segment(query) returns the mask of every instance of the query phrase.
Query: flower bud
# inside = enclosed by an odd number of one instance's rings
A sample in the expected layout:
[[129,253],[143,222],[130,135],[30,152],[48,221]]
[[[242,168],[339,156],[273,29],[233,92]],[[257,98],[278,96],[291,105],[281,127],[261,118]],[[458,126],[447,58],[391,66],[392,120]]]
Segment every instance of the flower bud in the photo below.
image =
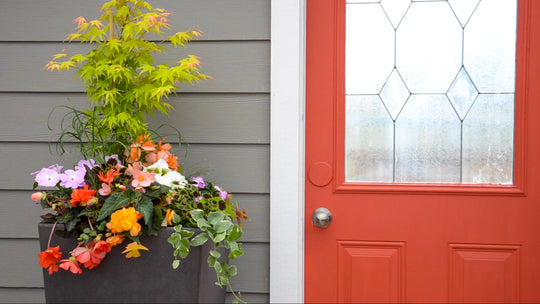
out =
[[91,206],[98,203],[98,198],[94,197],[92,199],[88,200],[87,205],[90,206]]
[[37,202],[41,200],[46,198],[46,193],[44,192],[36,192],[32,194],[31,197],[32,200]]

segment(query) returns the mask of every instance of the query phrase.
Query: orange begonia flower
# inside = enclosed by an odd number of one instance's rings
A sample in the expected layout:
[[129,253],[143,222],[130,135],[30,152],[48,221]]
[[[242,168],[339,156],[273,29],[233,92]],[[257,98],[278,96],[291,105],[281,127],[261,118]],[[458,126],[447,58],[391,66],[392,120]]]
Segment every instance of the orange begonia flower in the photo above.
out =
[[136,142],[137,146],[143,147],[142,148],[143,150],[148,151],[154,151],[155,149],[155,145],[150,136],[151,135],[142,135],[140,136],[139,136]]
[[113,168],[112,168],[105,173],[107,174],[104,174],[101,172],[97,175],[100,180],[105,183],[111,183],[115,180],[113,179],[119,175],[121,175]]
[[114,246],[121,244],[124,240],[124,236],[120,234],[116,234],[112,236],[107,238],[106,241],[111,247]]
[[140,250],[149,250],[146,247],[136,242],[132,242],[126,246],[126,250],[123,251],[122,254],[127,253],[126,256],[126,258],[135,258],[140,256],[141,255],[139,251]]
[[81,274],[82,272],[82,270],[77,262],[75,256],[74,258],[73,256],[68,259],[61,260],[60,262],[63,262],[58,266],[61,268],[67,271],[70,271],[75,274]]
[[113,234],[120,233],[125,231],[129,231],[131,236],[137,236],[139,233],[142,227],[137,221],[138,219],[142,218],[142,214],[138,212],[132,207],[128,208],[123,208],[114,212],[111,216],[111,222],[106,224],[107,228],[111,230]]
[[49,274],[52,275],[53,273],[58,271],[59,267],[57,264],[57,261],[62,258],[62,254],[59,250],[59,246],[55,246],[57,247],[50,248],[38,254],[39,259],[40,257],[39,265],[44,268],[48,270]]
[[162,139],[159,143],[158,141],[158,150],[161,151],[169,151],[171,149],[171,145],[167,143],[166,144],[162,144],[163,140]]
[[171,209],[167,209],[166,214],[166,221],[168,225],[172,226],[174,224],[172,223],[175,213],[175,211]]
[[77,206],[82,204],[79,203],[85,203],[82,205],[84,205],[91,199],[93,199],[97,191],[92,189],[91,188],[90,190],[88,185],[83,185],[85,186],[81,189],[74,189],[71,195],[71,204],[73,207],[77,207]]

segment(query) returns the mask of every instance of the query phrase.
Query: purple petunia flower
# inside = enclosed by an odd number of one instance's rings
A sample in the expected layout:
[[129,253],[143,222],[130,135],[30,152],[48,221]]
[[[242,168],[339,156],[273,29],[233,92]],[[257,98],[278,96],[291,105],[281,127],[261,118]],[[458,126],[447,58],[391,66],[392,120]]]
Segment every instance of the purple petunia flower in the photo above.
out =
[[31,173],[31,175],[35,175],[35,180],[38,184],[39,186],[46,187],[54,187],[60,180],[60,174],[62,167],[58,165],[54,165],[47,168],[44,168],[39,171]]
[[98,165],[96,164],[95,160],[91,159],[87,160],[80,160],[77,165],[74,169],[77,171],[84,171],[86,174],[86,166],[90,168],[93,168]]
[[214,186],[215,189],[219,191],[219,195],[221,199],[226,200],[228,197],[228,192],[223,190],[219,187],[218,186]]
[[85,185],[85,181],[84,179],[86,172],[87,171],[79,170],[67,170],[62,174],[60,174],[60,181],[61,181],[60,185],[63,187],[70,188],[74,189],[79,188]]
[[191,180],[195,182],[198,188],[203,189],[207,187],[207,186],[206,182],[205,182],[203,177],[198,176],[196,177],[191,177]]
[[113,159],[117,160],[117,164],[121,166],[122,166],[122,164],[120,160],[118,155],[116,154],[109,156],[105,156],[105,162],[106,162],[110,159],[112,158]]

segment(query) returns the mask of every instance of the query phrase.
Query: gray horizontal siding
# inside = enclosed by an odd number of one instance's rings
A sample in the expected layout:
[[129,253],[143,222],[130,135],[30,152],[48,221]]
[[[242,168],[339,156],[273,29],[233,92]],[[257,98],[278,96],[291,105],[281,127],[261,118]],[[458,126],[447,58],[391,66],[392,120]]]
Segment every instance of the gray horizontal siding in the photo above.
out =
[[[193,143],[269,143],[269,119],[270,103],[268,94],[180,94],[171,97],[169,101],[175,109],[167,116],[158,113],[153,120],[152,128],[156,128],[162,124],[168,124],[181,131],[184,142]],[[32,142],[46,142],[57,139],[59,123],[65,113],[64,109],[59,108],[52,113],[50,120],[53,131],[47,129],[49,114],[53,108],[71,102],[79,109],[87,108],[90,104],[82,93],[0,93],[0,120],[2,124],[0,131],[0,141],[17,142],[21,141]]]
[[[39,288],[43,287],[42,270],[38,265],[39,241],[36,239],[0,239],[0,254],[3,258],[0,261],[0,268],[4,274],[18,274],[16,275],[4,275],[0,276],[0,287],[9,288],[26,287]],[[241,292],[262,293],[268,292],[268,286],[269,270],[267,266],[269,262],[269,245],[264,243],[246,243],[243,244],[244,256],[234,260],[232,264],[237,265],[239,271],[237,276],[231,279],[231,283],[234,289]],[[13,252],[19,253],[14,256]]]
[[[160,57],[156,56],[156,63],[175,62],[189,54],[194,54],[200,57],[203,72],[213,77],[213,79],[194,85],[185,85],[181,88],[181,92],[195,92],[268,93],[270,88],[270,50],[268,41],[222,41],[218,42],[202,42],[192,43],[187,49],[177,48],[171,48],[169,53]],[[88,45],[52,43],[37,43],[7,42],[0,44],[0,92],[84,92],[82,81],[73,81],[76,71],[49,72],[44,69],[45,64],[50,60],[52,55],[59,53],[66,47],[68,54],[85,53],[92,47]]]
[[[0,191],[0,208],[0,239],[5,238],[38,238],[37,224],[40,220],[39,216],[49,211],[43,210],[38,204],[30,200],[30,196],[33,191],[5,191]],[[243,223],[244,231],[242,242],[269,242],[269,196],[266,194],[237,194],[233,193],[233,198],[240,206],[245,208],[250,219],[248,222]]]
[[[174,15],[170,18],[171,31],[182,31],[190,28],[194,29],[198,25],[205,33],[199,40],[262,40],[270,38],[270,0],[184,0],[180,3],[176,0],[159,0],[150,2],[153,6],[165,9]],[[92,0],[56,0],[52,1],[34,0],[0,0],[0,28],[9,30],[0,30],[0,41],[61,41],[70,33],[74,32],[74,25],[72,20],[81,15],[88,20],[95,19],[100,15],[98,9],[104,1]],[[46,24],[47,30],[42,29]]]
[[0,287],[0,303],[7,303],[11,304],[18,303],[45,303],[45,296],[43,288],[10,288]]
[[[158,63],[174,62],[189,53],[201,57],[203,71],[214,79],[191,86],[187,84],[181,88],[181,93],[169,99],[175,109],[168,117],[158,114],[152,121],[153,127],[167,122],[181,131],[185,144],[174,150],[185,166],[185,173],[202,173],[233,193],[240,206],[245,207],[251,220],[245,224],[244,246],[245,255],[237,260],[239,274],[232,282],[234,288],[242,293],[245,300],[254,303],[268,303],[269,259],[269,228],[270,58],[270,0],[153,0],[152,5],[166,9],[175,15],[171,18],[171,32],[194,28],[198,24],[205,35],[184,49],[171,49],[171,53],[155,58]],[[70,54],[88,51],[92,46],[61,42],[73,29],[73,19],[82,15],[92,20],[103,0],[0,0],[0,28],[5,29],[0,32],[0,165],[3,169],[0,179],[0,255],[5,258],[0,259],[0,303],[32,303],[44,301],[42,273],[37,263],[38,248],[36,223],[43,211],[30,200],[32,178],[28,173],[58,162],[68,167],[78,160],[78,153],[61,156],[50,154],[47,142],[56,140],[56,130],[47,130],[47,117],[53,106],[65,104],[69,98],[76,106],[81,107],[86,103],[82,82],[73,80],[76,71],[50,73],[43,68],[53,55],[64,49]],[[55,112],[51,121],[58,121],[61,113]],[[233,300],[229,293],[227,301]]]

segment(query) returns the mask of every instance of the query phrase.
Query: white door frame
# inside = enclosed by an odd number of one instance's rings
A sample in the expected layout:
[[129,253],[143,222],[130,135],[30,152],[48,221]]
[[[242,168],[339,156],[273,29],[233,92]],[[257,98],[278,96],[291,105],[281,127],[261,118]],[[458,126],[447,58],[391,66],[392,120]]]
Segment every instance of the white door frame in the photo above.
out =
[[270,301],[274,303],[295,302],[303,302],[304,298],[304,152],[305,123],[304,119],[305,109],[305,14],[306,0],[271,0],[271,154],[270,209]]

